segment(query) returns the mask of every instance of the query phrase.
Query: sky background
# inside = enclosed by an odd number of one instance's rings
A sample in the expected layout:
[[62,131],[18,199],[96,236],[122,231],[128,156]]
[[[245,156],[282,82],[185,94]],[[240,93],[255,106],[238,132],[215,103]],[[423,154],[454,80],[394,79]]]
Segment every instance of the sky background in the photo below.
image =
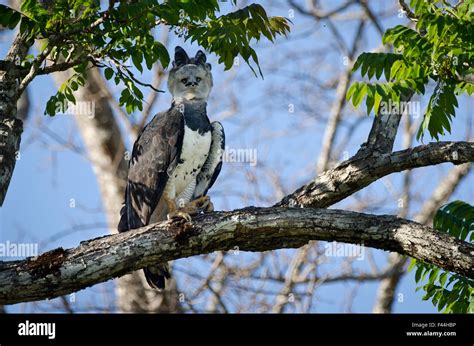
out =
[[[228,72],[218,65],[215,56],[208,55],[208,61],[212,64],[215,84],[209,103],[208,114],[212,120],[220,120],[225,127],[227,144],[231,148],[257,150],[258,158],[257,168],[245,163],[226,163],[216,184],[210,193],[216,210],[229,210],[250,205],[267,206],[276,202],[272,186],[262,171],[262,164],[268,170],[280,174],[286,193],[290,193],[313,177],[325,126],[325,120],[334,95],[333,89],[323,93],[312,93],[312,85],[334,76],[336,71],[344,71],[343,57],[337,50],[325,25],[295,13],[291,33],[287,39],[280,38],[274,46],[267,41],[255,45],[265,79],[255,78],[244,62]],[[21,144],[21,156],[17,163],[4,206],[0,210],[0,243],[9,242],[38,243],[40,253],[57,247],[70,248],[78,245],[80,241],[107,234],[107,227],[97,183],[72,115],[58,115],[53,118],[43,115],[46,102],[58,89],[50,76],[40,76],[29,85],[31,107]],[[350,283],[328,284],[318,289],[313,312],[344,312],[348,289],[356,294],[351,312],[371,312],[378,282],[359,285]],[[396,214],[402,174],[395,174],[380,180],[348,199],[331,207],[351,209],[356,201],[366,200],[374,214]],[[113,308],[113,280],[76,293],[72,307],[78,311],[107,311]],[[435,167],[417,169],[414,176],[415,194],[411,215],[412,217],[452,165],[445,164]],[[407,274],[402,280],[394,307],[394,312],[436,312],[432,304],[421,300],[422,293],[415,291],[414,274]],[[442,140],[460,140],[465,138],[467,131],[474,135],[466,120],[472,118],[473,98],[461,97],[451,135],[443,136]],[[178,284],[190,284],[188,274],[192,272],[205,274],[209,269],[209,261],[199,257],[174,261],[174,266]],[[373,117],[365,117],[341,153],[341,161],[346,155],[353,156],[367,136]],[[404,24],[407,19],[398,17],[393,1],[369,1],[376,11],[386,10],[387,16],[380,21],[385,29],[398,24]],[[57,305],[40,302],[21,304],[6,307],[9,312],[63,311]],[[344,112],[350,115],[345,118],[335,143],[343,143],[356,117],[360,118],[365,109],[355,110],[349,105]],[[471,173],[463,182],[450,200],[460,199],[473,203],[473,177]],[[291,8],[283,1],[260,1],[270,14],[289,17]],[[363,50],[376,49],[381,43],[380,35],[371,27],[363,41]],[[354,34],[354,24],[337,23],[346,40],[350,43]],[[177,43],[194,55],[198,48],[172,36],[170,45],[171,51]],[[4,56],[11,41],[11,34],[3,32],[0,36],[0,55]],[[232,101],[230,94],[237,96],[239,108],[236,116],[225,118]],[[168,107],[171,96],[166,92],[154,107],[155,113]],[[385,266],[386,252],[371,250],[380,269]],[[236,261],[250,261],[257,258],[256,254],[242,253],[236,256]],[[328,274],[339,269],[340,259],[323,266]],[[139,77],[149,83],[152,78],[149,71]],[[257,176],[258,184],[249,183],[248,174]],[[282,256],[292,256],[295,250],[280,250]],[[394,150],[401,150],[401,139],[398,135]],[[367,261],[360,261],[359,269],[368,269]],[[118,99],[120,87],[111,87]],[[294,114],[288,111],[290,104],[295,105]],[[74,143],[74,149],[66,147],[64,143]],[[236,297],[225,297],[231,305]],[[224,12],[229,11],[229,5],[224,5]],[[275,288],[268,284],[268,290]]]

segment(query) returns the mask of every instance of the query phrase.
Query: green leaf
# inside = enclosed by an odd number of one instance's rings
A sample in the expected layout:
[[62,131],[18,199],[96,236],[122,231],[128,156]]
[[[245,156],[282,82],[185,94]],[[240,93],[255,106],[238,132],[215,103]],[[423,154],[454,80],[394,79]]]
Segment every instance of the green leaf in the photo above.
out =
[[352,99],[353,106],[357,108],[366,94],[367,92],[367,86],[365,83],[361,83],[356,91],[353,96]]
[[17,11],[9,7],[2,4],[0,4],[0,25],[1,25],[10,29],[14,29],[20,21],[21,17],[22,18],[21,14]]
[[139,70],[142,74],[143,70],[141,63],[143,58],[143,55],[137,49],[132,55],[132,59],[133,63],[138,70]]
[[376,90],[374,94],[374,112],[377,116],[379,114],[379,110],[380,104],[382,100],[382,95],[380,93],[378,88],[376,88]]
[[400,69],[404,66],[404,62],[402,60],[398,60],[394,62],[390,70],[390,79],[397,79],[401,78],[399,76]]
[[408,271],[409,272],[410,272],[415,268],[417,263],[416,259],[412,258],[409,265],[407,269]]
[[66,87],[66,88],[64,92],[65,97],[66,95],[67,100],[73,103],[74,104],[76,104],[76,100],[70,88]]
[[166,48],[163,44],[159,42],[155,42],[153,46],[153,50],[156,55],[157,55],[160,62],[163,68],[167,68],[169,64],[170,60],[170,58],[168,52]]
[[375,88],[371,85],[367,85],[367,92],[366,103],[367,115],[369,115],[373,107],[375,99],[374,98]]
[[349,101],[357,89],[358,87],[359,82],[354,82],[349,88],[346,94],[346,100]]
[[474,232],[474,206],[462,201],[454,201],[441,207],[437,212],[433,220],[433,228],[452,235],[461,240],[467,240],[469,233]]
[[427,128],[432,138],[438,139],[439,135],[443,135],[445,131],[450,132],[450,124],[455,113],[454,108],[457,104],[454,93],[455,89],[455,85],[446,82],[442,80],[437,83],[437,84],[431,97],[420,128],[417,136],[419,140]]
[[114,73],[112,68],[108,67],[106,67],[104,71],[105,78],[108,80],[110,80],[112,78],[113,74]]
[[439,282],[442,287],[446,286],[445,285],[448,273],[447,272],[443,272],[439,277]]
[[56,113],[56,104],[57,100],[54,96],[50,98],[47,103],[46,106],[45,114],[47,114],[51,116],[54,116]]
[[418,266],[415,273],[415,282],[418,283],[420,282],[421,278],[422,275],[425,270],[426,269],[422,266]]

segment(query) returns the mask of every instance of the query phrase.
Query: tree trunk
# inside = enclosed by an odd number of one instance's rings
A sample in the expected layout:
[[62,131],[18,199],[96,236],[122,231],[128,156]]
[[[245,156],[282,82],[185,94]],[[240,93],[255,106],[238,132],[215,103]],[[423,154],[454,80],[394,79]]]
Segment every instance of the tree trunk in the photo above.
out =
[[17,102],[21,95],[18,92],[19,79],[21,76],[21,70],[18,65],[26,56],[29,46],[23,34],[17,34],[0,69],[0,207],[3,205],[6,195],[16,163],[16,156],[20,149],[20,142],[23,129],[23,122],[16,118],[17,114]]

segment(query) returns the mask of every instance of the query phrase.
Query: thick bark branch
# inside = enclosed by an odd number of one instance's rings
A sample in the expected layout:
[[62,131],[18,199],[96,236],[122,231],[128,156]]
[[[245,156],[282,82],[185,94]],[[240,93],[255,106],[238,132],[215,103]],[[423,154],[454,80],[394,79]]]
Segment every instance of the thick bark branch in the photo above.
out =
[[57,249],[33,259],[0,263],[0,304],[9,304],[55,297],[73,292],[155,263],[223,250],[238,248],[243,251],[264,251],[285,248],[301,247],[311,240],[320,240],[346,242],[397,252],[411,256],[472,278],[474,277],[474,245],[456,239],[414,222],[390,216],[376,216],[340,210],[290,208],[251,208],[228,212],[219,212],[199,217],[193,223],[163,222],[135,230],[82,242],[80,246],[69,250]]
[[327,207],[340,201],[367,186],[373,182],[389,174],[406,170],[449,162],[457,165],[463,163],[474,162],[474,142],[436,142],[409,149],[386,154],[375,151],[364,154],[360,154],[319,175],[309,183],[301,187],[275,205],[277,206]]

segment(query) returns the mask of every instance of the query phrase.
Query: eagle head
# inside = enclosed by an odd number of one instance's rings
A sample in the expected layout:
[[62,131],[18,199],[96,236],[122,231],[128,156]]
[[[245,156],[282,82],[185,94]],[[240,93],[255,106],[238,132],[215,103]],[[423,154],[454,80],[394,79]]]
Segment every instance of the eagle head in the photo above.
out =
[[213,84],[211,69],[211,65],[206,62],[206,57],[203,51],[199,50],[194,57],[190,58],[182,47],[177,46],[175,49],[175,55],[169,75],[168,82],[168,87],[174,98],[182,98],[188,100],[200,100],[207,101]]

